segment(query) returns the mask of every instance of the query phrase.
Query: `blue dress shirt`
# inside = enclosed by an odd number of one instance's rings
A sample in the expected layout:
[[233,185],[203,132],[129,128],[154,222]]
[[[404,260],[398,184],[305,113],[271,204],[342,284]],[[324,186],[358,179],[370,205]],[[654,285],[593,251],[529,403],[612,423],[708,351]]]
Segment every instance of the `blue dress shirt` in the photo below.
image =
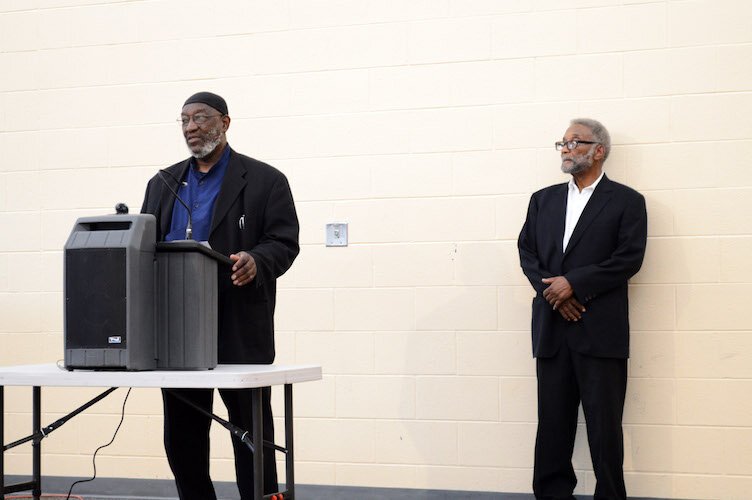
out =
[[[193,229],[193,239],[197,241],[208,241],[215,201],[219,193],[223,179],[229,163],[230,149],[228,144],[217,163],[206,173],[200,172],[196,167],[196,162],[193,157],[190,161],[187,177],[178,191],[179,195],[191,209],[191,213]],[[183,205],[176,199],[174,203],[171,222],[170,231],[165,237],[165,241],[184,240],[188,220],[188,213]]]

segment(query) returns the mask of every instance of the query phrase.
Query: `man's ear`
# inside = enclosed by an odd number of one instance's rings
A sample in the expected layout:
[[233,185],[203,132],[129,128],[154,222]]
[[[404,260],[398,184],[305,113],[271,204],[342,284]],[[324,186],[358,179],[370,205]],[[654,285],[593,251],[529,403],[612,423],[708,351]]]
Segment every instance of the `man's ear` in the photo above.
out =
[[226,132],[229,128],[231,121],[231,119],[228,114],[221,117],[221,118],[223,125],[223,132]]
[[603,160],[605,157],[606,149],[605,151],[605,146],[601,144],[597,144],[596,147],[595,153],[593,157],[596,160]]

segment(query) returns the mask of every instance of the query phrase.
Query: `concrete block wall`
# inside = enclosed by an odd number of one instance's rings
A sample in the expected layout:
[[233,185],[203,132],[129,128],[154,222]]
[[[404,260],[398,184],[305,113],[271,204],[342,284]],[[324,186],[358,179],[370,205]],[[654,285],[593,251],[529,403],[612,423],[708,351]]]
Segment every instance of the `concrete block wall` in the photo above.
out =
[[[293,269],[280,281],[277,342],[279,363],[320,363],[325,379],[296,388],[298,482],[320,484],[530,492],[536,412],[534,368],[529,341],[530,288],[519,269],[515,242],[532,191],[563,180],[553,146],[573,116],[597,117],[610,128],[615,145],[606,172],[646,194],[650,219],[647,261],[631,285],[632,353],[625,424],[627,484],[631,495],[670,498],[745,498],[752,489],[752,325],[746,310],[752,298],[752,275],[746,262],[752,250],[752,61],[752,5],[741,0],[229,0],[211,3],[171,0],[3,0],[0,11],[0,364],[52,362],[62,357],[62,247],[76,217],[110,212],[117,201],[140,207],[146,180],[158,169],[187,156],[176,120],[183,100],[196,90],[212,90],[226,96],[233,119],[228,138],[235,149],[277,166],[289,176],[300,214],[302,251]],[[100,476],[170,478],[161,445],[161,406],[158,391],[133,390],[120,438],[98,458]],[[54,475],[86,476],[94,448],[108,440],[119,419],[123,389],[45,440],[44,469]],[[29,390],[6,389],[7,440],[28,432]],[[93,390],[45,389],[45,421],[51,421],[94,394]],[[215,428],[212,470],[216,479],[234,479],[229,437]],[[594,485],[583,426],[574,452],[581,494],[591,493]],[[349,222],[350,247],[325,248],[324,223]],[[25,473],[30,465],[30,449],[22,449],[5,459],[9,473]],[[281,393],[274,400],[281,416]]]

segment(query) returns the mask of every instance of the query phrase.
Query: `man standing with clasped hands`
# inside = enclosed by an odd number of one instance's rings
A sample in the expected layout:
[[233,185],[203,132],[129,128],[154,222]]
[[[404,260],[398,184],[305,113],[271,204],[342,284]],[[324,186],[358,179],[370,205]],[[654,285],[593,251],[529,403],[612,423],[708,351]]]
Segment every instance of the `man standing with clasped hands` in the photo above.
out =
[[623,447],[622,420],[627,380],[627,360],[629,353],[628,280],[640,269],[646,248],[647,218],[644,197],[633,189],[610,180],[603,172],[603,165],[611,151],[610,136],[603,125],[592,119],[574,119],[556,148],[561,154],[561,170],[573,177],[569,182],[548,187],[533,194],[518,242],[522,269],[536,292],[532,313],[532,341],[538,380],[538,430],[536,439],[533,489],[537,499],[571,499],[577,482],[571,462],[577,425],[578,407],[582,402],[596,483],[594,499],[626,499],[626,492],[623,475]]

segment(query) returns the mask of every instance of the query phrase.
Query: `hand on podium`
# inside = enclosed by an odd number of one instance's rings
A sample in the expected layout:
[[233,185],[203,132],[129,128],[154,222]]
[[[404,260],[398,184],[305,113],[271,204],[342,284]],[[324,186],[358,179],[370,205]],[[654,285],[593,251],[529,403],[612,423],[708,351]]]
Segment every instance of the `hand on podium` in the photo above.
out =
[[257,273],[257,267],[254,259],[248,252],[243,251],[230,255],[230,259],[235,262],[232,268],[233,273],[231,277],[235,286],[243,286],[251,282],[255,277]]

